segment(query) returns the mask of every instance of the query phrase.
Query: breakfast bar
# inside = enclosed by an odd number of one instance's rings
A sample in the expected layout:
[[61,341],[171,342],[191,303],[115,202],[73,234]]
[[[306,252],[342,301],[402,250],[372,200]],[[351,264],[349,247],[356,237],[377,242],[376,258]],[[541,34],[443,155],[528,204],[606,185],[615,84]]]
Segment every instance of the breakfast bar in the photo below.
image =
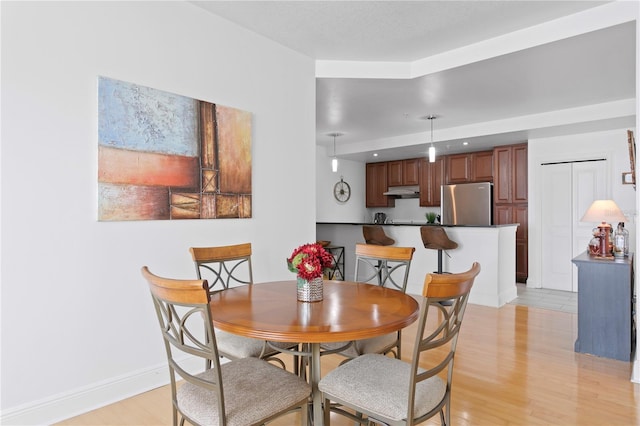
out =
[[[469,299],[469,303],[495,307],[499,307],[517,298],[515,274],[515,235],[518,224],[476,226],[468,225],[442,225],[450,239],[458,243],[458,248],[443,252],[443,272],[458,272],[467,270],[473,262],[479,262],[482,266],[482,273],[477,277]],[[426,274],[437,270],[438,259],[438,251],[424,248],[420,232],[420,226],[433,226],[417,223],[389,224],[381,225],[388,236],[395,240],[395,246],[412,247],[416,249],[411,266],[407,288],[408,294],[420,294]],[[355,243],[363,243],[362,226],[370,223],[317,222],[316,227],[316,237],[320,240],[331,241],[332,245],[344,246],[345,262],[345,279],[353,280]]]

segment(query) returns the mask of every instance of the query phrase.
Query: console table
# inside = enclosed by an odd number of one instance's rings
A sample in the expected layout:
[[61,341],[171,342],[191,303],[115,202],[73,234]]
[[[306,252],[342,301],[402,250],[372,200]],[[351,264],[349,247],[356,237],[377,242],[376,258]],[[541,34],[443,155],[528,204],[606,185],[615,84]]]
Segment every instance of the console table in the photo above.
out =
[[574,347],[574,351],[625,361],[631,361],[635,348],[635,329],[633,283],[633,255],[624,258],[612,260],[603,260],[590,256],[586,251],[572,260],[578,270],[578,335]]

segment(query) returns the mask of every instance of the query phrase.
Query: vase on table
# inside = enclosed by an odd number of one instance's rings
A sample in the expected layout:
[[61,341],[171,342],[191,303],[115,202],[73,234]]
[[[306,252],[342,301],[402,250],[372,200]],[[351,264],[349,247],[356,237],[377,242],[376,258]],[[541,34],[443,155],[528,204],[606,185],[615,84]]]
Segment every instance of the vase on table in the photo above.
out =
[[321,301],[323,298],[323,280],[322,276],[316,277],[309,280],[304,279],[299,276],[297,278],[297,300],[304,302],[312,302]]

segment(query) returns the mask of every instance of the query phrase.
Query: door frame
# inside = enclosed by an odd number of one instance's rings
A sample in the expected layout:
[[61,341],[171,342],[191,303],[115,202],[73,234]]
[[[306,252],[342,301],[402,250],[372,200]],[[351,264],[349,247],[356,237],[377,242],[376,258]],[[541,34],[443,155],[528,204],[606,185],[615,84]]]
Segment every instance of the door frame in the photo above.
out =
[[541,204],[543,188],[541,184],[542,180],[542,163],[585,161],[603,159],[607,160],[605,190],[607,198],[611,196],[611,177],[613,164],[614,152],[603,147],[603,149],[586,152],[547,153],[540,149],[535,150],[538,155],[529,157],[528,177],[529,187],[529,260],[529,277],[526,284],[528,288],[542,288],[542,239],[543,225],[540,220],[542,216]]

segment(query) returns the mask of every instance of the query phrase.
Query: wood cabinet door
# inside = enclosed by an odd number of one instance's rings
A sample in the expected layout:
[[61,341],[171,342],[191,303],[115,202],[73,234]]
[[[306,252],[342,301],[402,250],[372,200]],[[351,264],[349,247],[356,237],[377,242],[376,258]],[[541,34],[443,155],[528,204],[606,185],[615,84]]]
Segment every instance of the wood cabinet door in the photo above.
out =
[[528,187],[527,183],[528,179],[528,157],[527,144],[521,145],[513,146],[512,157],[512,173],[513,177],[512,190],[512,203],[526,203],[528,200]]
[[470,182],[471,178],[471,165],[470,167],[471,158],[471,154],[455,154],[446,156],[447,166],[446,168],[447,172],[447,183],[453,184]]
[[472,180],[475,182],[493,182],[493,151],[487,151],[485,152],[477,152],[471,154]]
[[387,182],[388,186],[399,186],[403,185],[403,161],[400,160],[396,161],[391,161],[387,163]]
[[420,187],[420,201],[419,205],[423,207],[438,207],[441,203],[441,186],[445,180],[444,167],[445,162],[443,157],[438,157],[434,163],[430,163],[427,159],[420,160],[420,179],[419,183]]
[[520,241],[516,240],[516,282],[526,283],[528,276],[528,241]]
[[505,147],[498,147],[494,149],[493,154],[494,165],[493,169],[494,175],[494,201],[496,204],[512,202],[511,192],[512,178],[512,165],[511,167],[512,150],[510,146]]
[[528,238],[528,206],[513,206],[513,223],[519,223],[516,233],[516,240],[526,241]]
[[494,224],[498,225],[507,224],[513,223],[513,210],[511,206],[507,205],[495,205],[494,210]]
[[420,175],[420,159],[416,158],[417,159],[402,160],[402,179],[403,185],[419,185]]
[[395,200],[382,194],[387,191],[387,169],[388,165],[385,161],[380,163],[366,163],[366,207],[387,207],[395,205]]
[[431,183],[429,189],[431,193],[430,198],[431,202],[431,206],[441,206],[441,187],[445,181],[445,161],[443,157],[436,159],[435,163],[430,163],[431,167]]

